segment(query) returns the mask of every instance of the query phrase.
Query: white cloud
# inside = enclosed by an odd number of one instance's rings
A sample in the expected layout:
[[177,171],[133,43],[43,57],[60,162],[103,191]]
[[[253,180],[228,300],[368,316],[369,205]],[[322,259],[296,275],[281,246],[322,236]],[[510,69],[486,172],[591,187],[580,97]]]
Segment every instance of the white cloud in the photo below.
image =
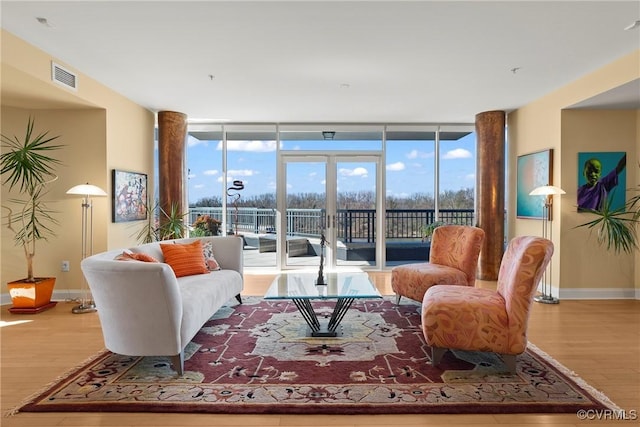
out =
[[409,159],[430,158],[434,157],[434,152],[424,152],[414,149],[405,155]]
[[205,188],[205,185],[203,184],[196,184],[195,186],[194,184],[194,189],[198,189]]
[[189,174],[188,175],[188,179],[192,179],[196,177],[198,175],[191,173]]
[[401,171],[405,169],[405,164],[401,161],[386,165],[386,170],[389,171]]
[[215,170],[206,170],[202,173],[207,176],[211,176],[218,175],[219,173],[219,171],[214,169]]
[[471,158],[472,156],[471,152],[465,149],[460,148],[456,148],[458,149],[451,150],[446,153],[443,157],[443,159],[456,159],[467,158]]
[[363,178],[368,176],[368,172],[366,168],[360,167],[356,167],[355,169],[341,168],[338,173],[342,176],[358,176],[363,177]]
[[[276,151],[277,145],[277,141],[240,141],[232,140],[227,142],[227,151],[238,151],[261,152],[271,152]],[[216,150],[222,150],[222,141],[220,141],[217,146]]]
[[256,172],[252,170],[246,169],[242,170],[229,170],[228,173],[229,176],[253,176]]
[[469,174],[468,173],[465,177],[466,180],[475,181],[476,175],[473,173]]

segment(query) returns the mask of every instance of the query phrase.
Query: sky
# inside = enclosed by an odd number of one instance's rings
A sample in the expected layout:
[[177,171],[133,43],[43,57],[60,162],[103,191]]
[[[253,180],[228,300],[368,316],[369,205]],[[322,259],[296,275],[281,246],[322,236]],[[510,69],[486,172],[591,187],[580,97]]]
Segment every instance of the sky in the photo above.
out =
[[[388,141],[384,166],[386,177],[387,196],[408,197],[416,193],[433,194],[435,145],[433,141]],[[242,180],[244,184],[243,196],[254,196],[266,193],[276,193],[276,141],[228,141],[228,161],[229,181]],[[222,180],[222,141],[203,141],[188,136],[187,166],[189,170],[189,203],[193,203],[205,197],[220,196],[224,191]],[[476,157],[475,134],[472,133],[456,141],[441,141],[440,154],[440,191],[475,188],[475,171]],[[326,179],[323,164],[313,162],[290,164],[287,169],[287,191],[293,193],[323,192]],[[338,163],[338,190],[347,192],[375,190],[375,170],[372,163],[356,162]],[[313,150],[318,153],[327,148],[327,141],[296,141],[282,142],[281,150]],[[332,141],[345,150],[380,150],[382,144],[378,141]]]

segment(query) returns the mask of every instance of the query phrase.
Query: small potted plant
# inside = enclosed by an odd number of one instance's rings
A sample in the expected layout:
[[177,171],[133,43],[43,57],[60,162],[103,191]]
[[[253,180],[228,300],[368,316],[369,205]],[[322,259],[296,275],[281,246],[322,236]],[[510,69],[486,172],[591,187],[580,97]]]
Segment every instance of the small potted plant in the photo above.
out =
[[426,225],[422,228],[422,240],[423,242],[428,241],[430,241],[434,231],[437,227],[448,224],[442,221],[435,221],[431,223]]
[[196,220],[192,225],[193,229],[191,233],[192,236],[214,236],[218,235],[221,223],[218,219],[213,218],[208,215],[199,215]]
[[55,277],[35,277],[33,263],[36,253],[36,243],[55,235],[51,226],[58,224],[54,216],[55,212],[48,208],[46,204],[47,186],[58,178],[54,170],[61,162],[49,154],[63,147],[53,142],[60,136],[48,137],[48,131],[34,135],[34,120],[29,117],[24,138],[1,135],[3,152],[0,156],[2,183],[8,186],[9,191],[16,189],[20,194],[9,199],[3,209],[6,213],[6,226],[13,233],[15,245],[23,249],[26,261],[27,277],[21,280],[8,283],[9,292],[12,298],[13,306],[11,310],[15,312],[37,312],[52,306],[51,297],[55,283]]

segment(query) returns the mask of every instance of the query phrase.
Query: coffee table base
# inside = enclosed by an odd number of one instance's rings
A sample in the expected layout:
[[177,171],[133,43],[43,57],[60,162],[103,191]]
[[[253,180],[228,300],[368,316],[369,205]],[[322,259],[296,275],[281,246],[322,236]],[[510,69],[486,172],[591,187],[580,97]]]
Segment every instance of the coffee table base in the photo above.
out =
[[297,298],[292,298],[292,300],[300,312],[308,326],[308,331],[307,336],[321,338],[330,338],[342,336],[342,329],[340,324],[355,298],[338,298],[327,324],[321,323],[309,299]]
[[321,325],[321,329],[317,331],[312,331],[308,326],[306,336],[310,338],[338,338],[343,336],[342,326],[340,326],[334,331],[330,331],[326,328],[326,324],[324,328]]

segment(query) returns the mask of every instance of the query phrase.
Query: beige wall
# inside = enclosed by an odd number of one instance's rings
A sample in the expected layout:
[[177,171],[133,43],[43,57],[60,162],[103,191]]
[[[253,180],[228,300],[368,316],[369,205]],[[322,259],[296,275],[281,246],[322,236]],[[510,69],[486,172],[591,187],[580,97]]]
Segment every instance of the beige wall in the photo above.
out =
[[[52,185],[51,198],[54,202],[53,207],[60,211],[57,237],[39,245],[35,265],[35,275],[53,275],[57,277],[55,299],[62,299],[77,296],[82,280],[79,263],[81,259],[81,199],[64,194],[73,185],[88,182],[99,186],[109,193],[109,197],[94,198],[94,252],[136,244],[134,235],[141,223],[111,223],[111,170],[115,168],[145,173],[149,176],[149,188],[153,188],[154,114],[61,62],[57,62],[78,74],[78,91],[74,92],[52,83],[50,69],[52,57],[2,30],[2,102],[0,127],[3,134],[23,136],[28,115],[35,117],[37,130],[50,130],[51,134],[60,135],[60,142],[65,145],[59,156],[64,164],[59,170],[60,178]],[[4,227],[0,229],[1,253],[0,293],[7,294],[6,282],[24,277],[27,271],[22,251],[14,246],[10,233]],[[62,259],[71,261],[71,271],[66,273],[59,272]],[[2,203],[7,200],[8,194],[2,185]]]
[[[560,280],[563,288],[581,288],[584,295],[594,292],[602,293],[607,289],[617,289],[620,294],[628,293],[631,297],[634,286],[634,254],[616,253],[605,249],[598,245],[596,233],[584,228],[575,228],[595,217],[589,213],[577,213],[577,198],[578,174],[582,168],[577,162],[579,152],[621,151],[627,153],[627,188],[634,188],[638,171],[636,147],[636,119],[637,115],[635,111],[565,110],[562,114],[562,181],[566,194],[563,203],[561,240],[564,248],[561,257],[562,266]],[[633,191],[627,191],[627,198],[631,197]],[[624,191],[623,187],[615,191]]]
[[[552,233],[556,249],[552,262],[551,284],[554,288],[553,294],[562,298],[603,298],[640,296],[634,291],[639,288],[636,255],[615,255],[596,245],[588,230],[574,228],[578,224],[585,221],[588,214],[578,214],[576,207],[577,179],[577,153],[581,151],[626,151],[629,159],[628,187],[638,183],[637,169],[634,165],[638,158],[639,130],[640,123],[638,111],[613,111],[569,110],[572,105],[621,85],[640,78],[640,49],[508,115],[509,173],[515,177],[517,156],[545,149],[554,149],[553,185],[562,187],[568,194],[554,198]],[[541,235],[540,221],[515,218],[515,196],[509,199],[509,237],[528,234]],[[515,179],[509,181],[508,195],[515,195]]]

